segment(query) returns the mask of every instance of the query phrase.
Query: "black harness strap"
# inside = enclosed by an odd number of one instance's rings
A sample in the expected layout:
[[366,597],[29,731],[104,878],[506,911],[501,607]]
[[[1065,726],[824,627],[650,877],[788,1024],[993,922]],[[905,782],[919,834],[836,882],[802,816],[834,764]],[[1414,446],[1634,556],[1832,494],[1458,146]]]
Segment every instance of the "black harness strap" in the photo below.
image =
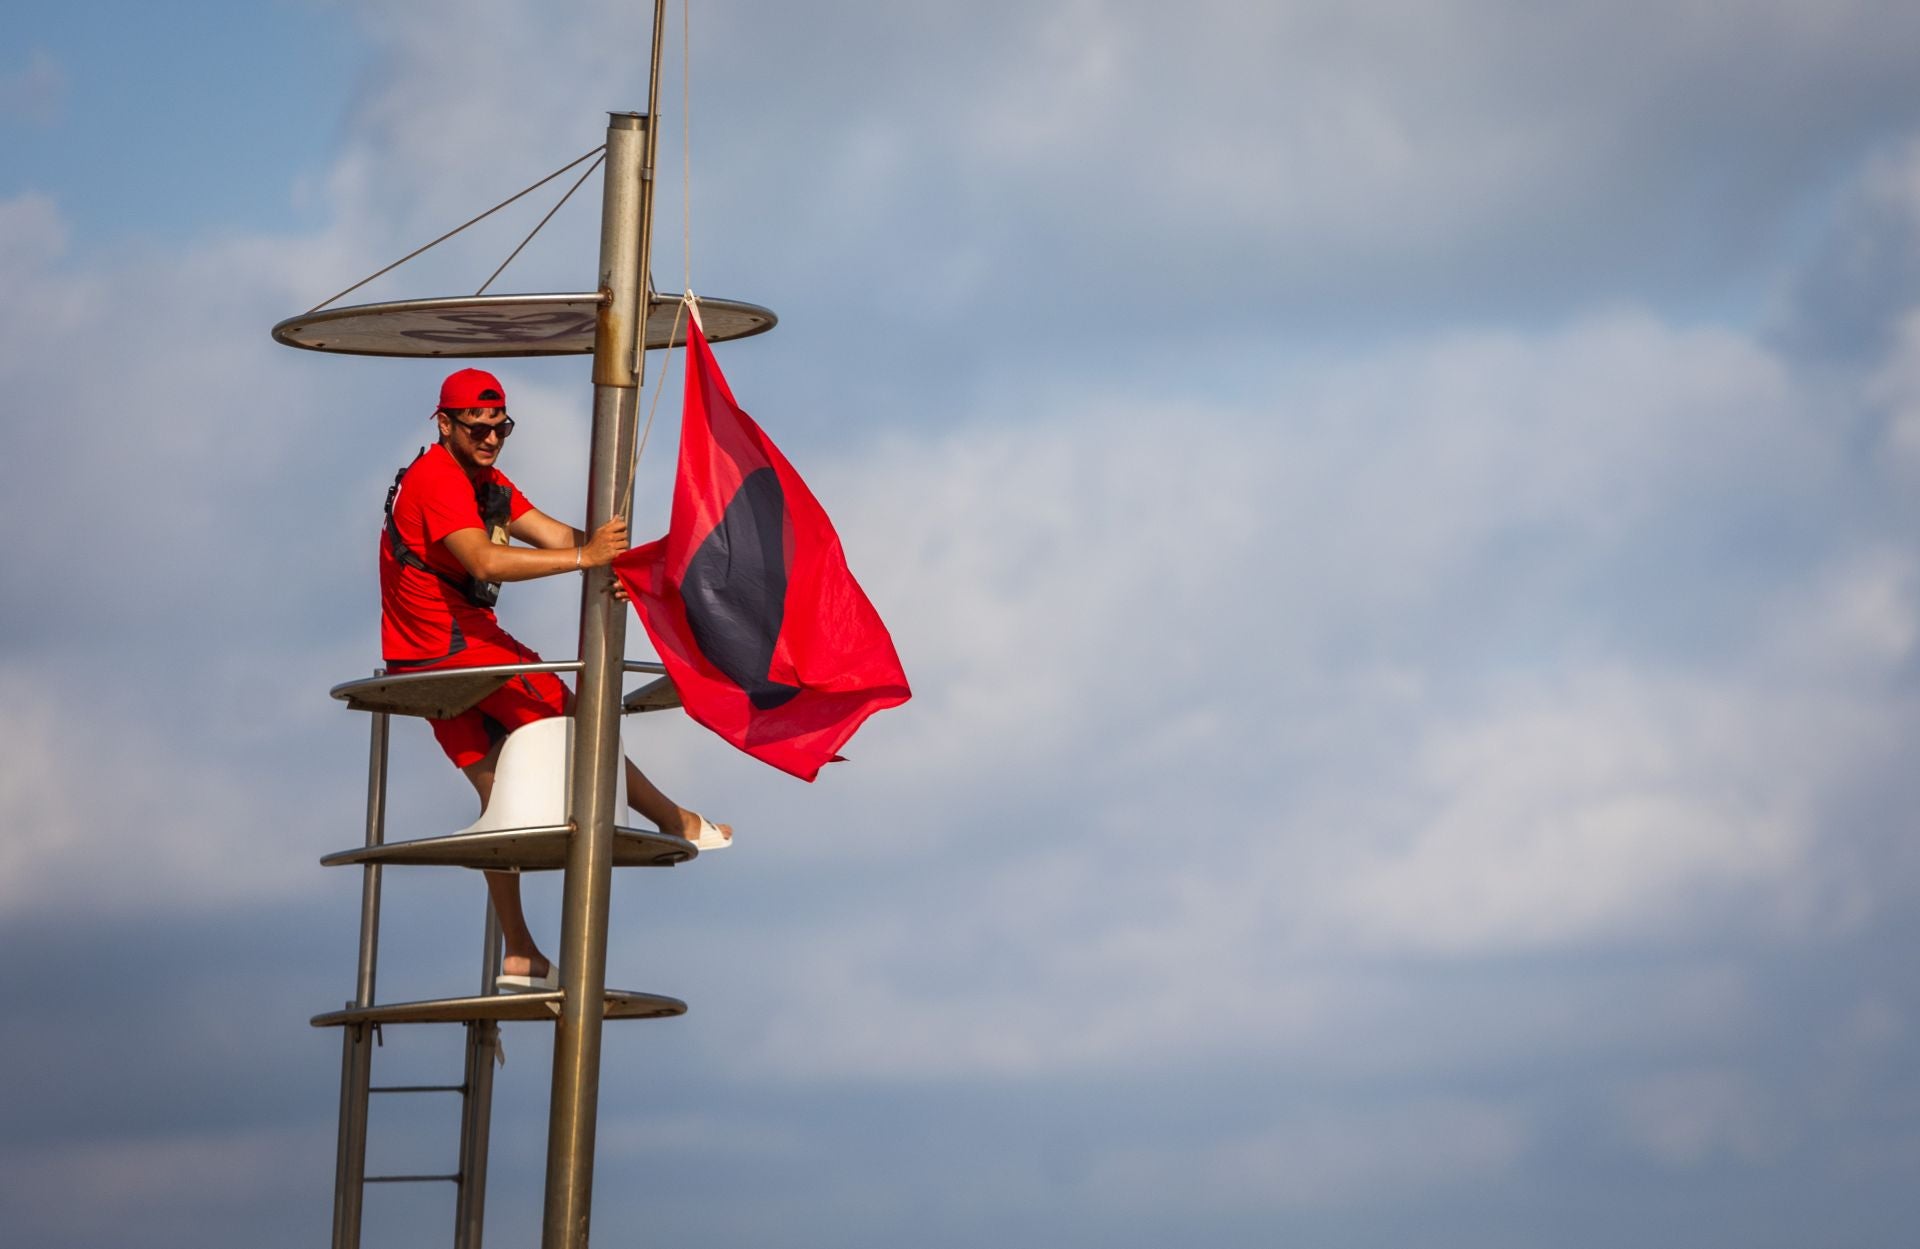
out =
[[[470,576],[453,577],[430,565],[406,544],[399,531],[394,516],[394,504],[403,479],[426,449],[422,448],[412,462],[398,470],[385,502],[385,526],[390,555],[404,566],[428,573],[460,592],[467,601],[475,607],[490,609],[498,602],[500,583],[479,581]],[[475,485],[476,501],[490,540],[504,544],[505,528],[509,521],[511,494],[506,487],[490,482]]]

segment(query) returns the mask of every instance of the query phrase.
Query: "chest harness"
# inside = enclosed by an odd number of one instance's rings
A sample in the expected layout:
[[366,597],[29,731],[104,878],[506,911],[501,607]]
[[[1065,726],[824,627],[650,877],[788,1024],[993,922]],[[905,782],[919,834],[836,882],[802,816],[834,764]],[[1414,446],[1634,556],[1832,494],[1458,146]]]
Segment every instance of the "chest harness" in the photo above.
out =
[[[404,477],[426,450],[422,448],[412,462],[398,470],[385,502],[385,529],[390,555],[403,566],[426,572],[460,592],[467,602],[479,609],[491,609],[499,599],[500,583],[480,581],[470,576],[452,576],[430,565],[403,541],[394,517],[394,503]],[[511,504],[511,491],[505,486],[488,481],[475,484],[475,498],[490,540],[497,545],[507,545],[509,540],[507,529]]]

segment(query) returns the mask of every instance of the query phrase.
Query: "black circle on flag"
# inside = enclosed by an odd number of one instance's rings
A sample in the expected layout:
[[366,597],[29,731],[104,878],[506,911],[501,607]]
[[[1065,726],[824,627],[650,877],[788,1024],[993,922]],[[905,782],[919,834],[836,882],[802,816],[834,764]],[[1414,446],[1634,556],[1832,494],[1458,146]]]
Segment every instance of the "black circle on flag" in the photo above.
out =
[[777,472],[765,466],[748,474],[726,507],[720,520],[700,543],[682,576],[681,595],[694,639],[704,657],[744,691],[755,708],[764,711],[783,705],[801,692],[799,687],[771,681],[769,671],[784,617],[788,577],[785,553],[786,503]]

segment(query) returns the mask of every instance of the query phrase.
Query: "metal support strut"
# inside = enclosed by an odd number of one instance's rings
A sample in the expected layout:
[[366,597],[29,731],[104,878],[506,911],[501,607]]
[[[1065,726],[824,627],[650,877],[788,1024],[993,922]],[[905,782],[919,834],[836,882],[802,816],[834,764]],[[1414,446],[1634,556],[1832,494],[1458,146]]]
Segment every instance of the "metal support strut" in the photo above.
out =
[[[378,1043],[380,1025],[366,1020],[344,1025],[332,1238],[333,1249],[359,1249],[365,1185],[375,1183],[453,1182],[456,1188],[454,1249],[481,1249],[484,1213],[494,1062],[499,1046],[499,1028],[495,1020],[477,1019],[466,1023],[465,1069],[460,1085],[371,1085],[372,1050]],[[376,1094],[459,1093],[462,1102],[458,1170],[453,1174],[367,1176],[365,1167],[371,1095]],[[358,970],[355,997],[348,1008],[366,1010],[374,1005],[378,954],[382,863],[363,864]],[[384,845],[390,715],[383,712],[372,715],[365,844],[370,849]],[[500,969],[501,945],[499,923],[489,902],[484,938],[482,994],[491,994]]]
[[[460,1178],[455,1217],[455,1249],[482,1249],[494,1064],[500,1047],[498,1022],[490,1019],[469,1020],[464,1026],[466,1035],[459,1171]],[[502,960],[501,927],[490,901],[486,908],[481,994],[496,993],[495,980],[500,973]]]
[[[332,1244],[334,1249],[357,1249],[360,1238],[371,1062],[375,1025],[362,1023],[344,1027]],[[375,990],[382,867],[375,862],[363,868],[356,996],[351,1005],[365,1009],[373,1003]],[[379,846],[384,840],[389,724],[389,717],[383,713],[371,716],[365,843],[369,847]]]

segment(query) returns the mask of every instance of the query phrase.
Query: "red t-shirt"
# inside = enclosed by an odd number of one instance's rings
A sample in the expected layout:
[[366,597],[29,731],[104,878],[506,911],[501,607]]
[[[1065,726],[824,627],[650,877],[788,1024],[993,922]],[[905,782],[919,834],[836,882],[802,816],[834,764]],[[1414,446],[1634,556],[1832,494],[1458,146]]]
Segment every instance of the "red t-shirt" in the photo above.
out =
[[[446,661],[477,665],[516,660],[498,655],[502,647],[517,653],[523,648],[498,625],[493,610],[472,605],[460,590],[428,572],[407,566],[394,557],[383,520],[380,542],[379,569],[382,610],[382,653],[390,666],[420,667]],[[462,529],[485,529],[474,482],[444,446],[435,443],[405,472],[393,504],[394,522],[404,543],[427,564],[460,581],[468,574],[444,543],[445,536]],[[510,493],[509,520],[517,519],[532,506],[498,469],[489,469],[481,481],[503,487]]]

